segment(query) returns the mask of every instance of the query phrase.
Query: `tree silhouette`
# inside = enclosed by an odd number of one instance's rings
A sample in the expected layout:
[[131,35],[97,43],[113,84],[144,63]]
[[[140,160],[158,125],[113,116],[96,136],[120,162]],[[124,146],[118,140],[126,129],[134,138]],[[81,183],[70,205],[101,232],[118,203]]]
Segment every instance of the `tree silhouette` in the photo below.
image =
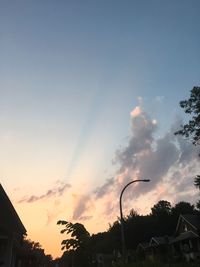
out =
[[88,231],[86,229],[83,224],[77,223],[73,223],[62,220],[60,220],[56,223],[59,225],[63,225],[64,227],[65,228],[60,231],[62,235],[63,234],[65,233],[70,236],[69,238],[65,239],[61,242],[62,247],[61,248],[62,250],[66,250],[64,254],[66,258],[70,258],[67,260],[70,261],[72,266],[76,265],[81,266],[88,266],[89,262],[90,254],[90,248],[89,250],[90,244],[90,235]]
[[77,250],[86,247],[87,244],[90,236],[89,232],[86,229],[83,224],[77,223],[73,223],[62,220],[60,220],[56,223],[59,225],[63,225],[66,227],[60,231],[62,235],[63,233],[70,234],[72,238],[64,239],[62,242],[62,250],[66,249],[67,250]]
[[[175,132],[175,135],[181,135],[187,138],[191,139],[192,142],[195,146],[200,145],[200,87],[196,86],[191,90],[190,98],[186,100],[180,101],[180,105],[184,110],[187,114],[191,115],[191,117],[187,123],[181,126],[181,129]],[[200,189],[200,175],[197,175],[194,180],[194,185],[198,188]],[[200,199],[197,203],[197,207],[199,210],[200,206]]]
[[188,100],[184,100],[179,103],[182,109],[183,108],[185,112],[186,113],[191,115],[191,117],[187,123],[181,126],[181,129],[174,133],[176,134],[184,136],[187,138],[191,138],[193,144],[196,145],[200,145],[200,87],[193,87],[192,91],[191,89],[191,94]]
[[172,209],[172,215],[176,217],[179,217],[179,215],[184,214],[193,214],[195,213],[195,209],[194,205],[193,205],[188,202],[180,201],[182,202],[177,203]]
[[152,215],[157,217],[160,216],[160,217],[162,216],[166,216],[170,215],[171,211],[171,207],[172,209],[170,202],[169,202],[165,200],[161,200],[151,208],[152,214]]

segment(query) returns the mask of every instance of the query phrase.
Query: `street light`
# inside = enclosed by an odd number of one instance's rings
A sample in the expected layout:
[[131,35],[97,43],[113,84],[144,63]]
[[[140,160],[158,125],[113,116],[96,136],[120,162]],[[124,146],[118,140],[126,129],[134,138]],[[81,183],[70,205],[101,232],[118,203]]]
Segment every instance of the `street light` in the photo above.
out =
[[147,179],[137,179],[139,180],[134,180],[125,185],[121,192],[120,197],[120,213],[121,229],[121,233],[122,249],[122,254],[124,261],[125,259],[125,253],[126,249],[125,242],[124,227],[124,222],[122,208],[122,197],[125,190],[130,184],[137,182],[148,182],[151,180]]

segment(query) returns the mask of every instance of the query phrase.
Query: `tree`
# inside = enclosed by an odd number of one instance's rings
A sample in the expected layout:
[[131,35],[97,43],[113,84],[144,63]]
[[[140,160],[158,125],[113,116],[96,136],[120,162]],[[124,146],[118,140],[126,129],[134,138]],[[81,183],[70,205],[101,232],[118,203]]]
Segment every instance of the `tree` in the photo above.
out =
[[24,239],[23,241],[23,245],[25,248],[26,249],[32,251],[39,250],[43,250],[41,244],[38,242],[33,241],[29,239]]
[[[196,188],[197,187],[200,191],[200,175],[197,175],[194,180],[194,184]],[[200,200],[198,200],[196,204],[196,207],[199,212],[200,210]]]
[[180,201],[182,202],[177,203],[172,209],[172,216],[173,214],[176,218],[177,221],[177,216],[178,218],[180,214],[193,214],[195,213],[195,209],[194,205],[193,205],[188,202]]
[[[180,107],[184,109],[185,113],[189,114],[192,116],[186,124],[181,126],[181,129],[175,132],[175,135],[181,135],[186,137],[187,138],[191,138],[192,142],[195,146],[200,145],[200,87],[196,86],[191,90],[190,98],[186,100],[180,101]],[[194,184],[196,187],[200,189],[200,175],[197,175],[194,180]],[[198,205],[200,206],[200,202]]]
[[161,217],[170,215],[171,211],[171,206],[170,202],[169,202],[165,200],[161,200],[151,208],[152,214],[154,216]]
[[189,99],[187,100],[180,101],[180,107],[184,109],[185,113],[189,114],[192,116],[187,123],[181,126],[181,129],[176,132],[175,131],[175,135],[181,135],[186,137],[187,138],[191,138],[193,144],[196,145],[200,145],[200,87],[193,87]]
[[45,267],[52,266],[52,256],[50,255],[45,255],[44,250],[39,242],[36,242],[29,239],[23,239],[22,243],[23,247],[23,254],[24,252],[26,256],[30,257],[32,264],[27,266],[45,266],[43,265],[47,266]]
[[197,200],[196,207],[197,209],[200,213],[200,199],[198,202]]
[[125,219],[126,221],[131,220],[136,217],[139,216],[138,212],[136,211],[137,210],[131,209],[129,214],[127,215]]
[[60,224],[65,226],[65,228],[60,231],[62,235],[63,233],[70,234],[71,234],[71,238],[66,239],[62,241],[62,250],[66,249],[67,250],[77,250],[82,248],[85,247],[88,242],[90,235],[89,233],[83,225],[79,223],[73,223],[62,220],[59,220],[57,223],[59,226]]
[[70,259],[71,263],[71,266],[77,265],[78,266],[88,266],[90,261],[90,235],[88,231],[86,229],[83,224],[77,223],[73,223],[62,220],[59,220],[56,224],[65,226],[64,229],[60,230],[61,234],[65,233],[70,235],[70,237],[66,239],[64,239],[61,243],[62,247],[61,248],[62,250],[66,249],[65,254],[64,252],[65,257]]
[[194,180],[194,184],[200,191],[200,175],[197,175]]

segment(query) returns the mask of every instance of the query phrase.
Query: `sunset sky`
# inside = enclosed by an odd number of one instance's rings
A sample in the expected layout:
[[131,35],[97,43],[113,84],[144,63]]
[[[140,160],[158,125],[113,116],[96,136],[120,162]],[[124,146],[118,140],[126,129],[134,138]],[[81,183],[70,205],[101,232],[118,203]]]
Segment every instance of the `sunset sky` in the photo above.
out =
[[60,242],[64,237],[59,234],[60,227],[55,224],[60,219],[83,223],[91,234],[107,230],[109,224],[119,217],[119,194],[125,184],[134,179],[151,179],[151,183],[135,184],[125,192],[123,205],[125,215],[133,208],[141,214],[149,213],[152,206],[161,199],[166,199],[173,204],[181,200],[195,203],[200,193],[193,187],[193,177],[200,172],[198,150],[185,140],[173,134],[185,119],[184,113],[179,106],[179,101],[188,98],[192,87],[200,84],[200,27],[199,20],[200,0],[123,0],[0,0],[0,181],[10,198],[27,230],[29,239],[40,242],[46,252],[56,257],[61,255]]

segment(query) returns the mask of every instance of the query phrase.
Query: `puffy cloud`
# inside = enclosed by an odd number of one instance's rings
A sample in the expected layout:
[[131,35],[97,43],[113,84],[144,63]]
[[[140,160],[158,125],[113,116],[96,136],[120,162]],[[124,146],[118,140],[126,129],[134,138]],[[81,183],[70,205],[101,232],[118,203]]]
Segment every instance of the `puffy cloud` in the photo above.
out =
[[152,144],[154,140],[153,135],[157,128],[157,124],[155,124],[146,112],[142,111],[140,107],[140,114],[139,112],[137,116],[132,116],[131,114],[131,137],[130,137],[128,145],[123,149],[119,150],[116,152],[116,156],[114,162],[120,164],[120,167],[118,172],[120,173],[124,172],[127,168],[129,169],[133,167],[135,165],[137,165],[138,158],[141,154],[148,153],[148,152],[151,148]]
[[[123,187],[128,182],[135,179],[151,179],[151,183],[136,183],[132,185],[132,190],[127,190],[124,196],[124,205],[126,210],[126,202],[131,209],[130,201],[135,200],[139,206],[142,198],[149,199],[149,203],[165,198],[175,203],[177,201],[186,200],[191,196],[196,198],[197,194],[193,185],[193,178],[199,172],[198,155],[198,150],[189,142],[185,140],[180,136],[175,136],[174,133],[180,125],[180,121],[176,120],[169,131],[162,137],[156,139],[155,135],[158,128],[157,121],[149,116],[146,112],[142,110],[141,106],[137,106],[131,113],[130,121],[131,133],[127,145],[117,151],[113,162],[119,167],[114,178],[109,179],[101,186],[94,190],[95,200],[104,203],[104,207],[105,217],[111,212],[117,214],[118,204],[110,199],[119,199],[119,195]],[[139,199],[140,203],[136,201]]]
[[136,117],[140,115],[141,114],[141,110],[140,106],[136,106],[131,112],[130,114],[132,117]]

